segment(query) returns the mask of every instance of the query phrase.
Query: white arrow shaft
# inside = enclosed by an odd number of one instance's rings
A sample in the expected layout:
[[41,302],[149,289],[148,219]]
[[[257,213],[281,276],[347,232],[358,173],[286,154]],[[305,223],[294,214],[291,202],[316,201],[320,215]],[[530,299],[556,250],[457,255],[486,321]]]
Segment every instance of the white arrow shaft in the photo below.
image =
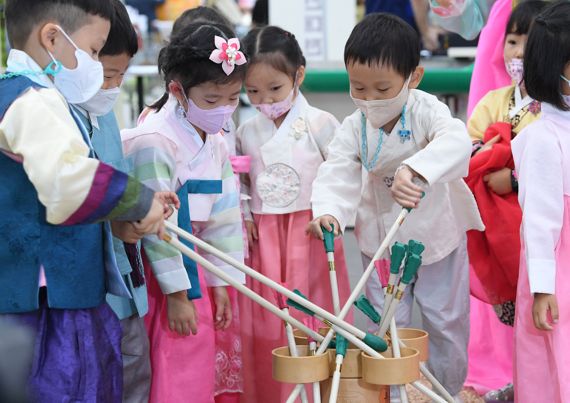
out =
[[[200,249],[219,258],[219,259],[232,266],[254,279],[294,301],[335,325],[361,338],[365,338],[365,333],[354,326],[342,320],[347,314],[339,318],[313,303],[289,290],[280,284],[256,271],[216,248],[183,230],[177,226],[165,220],[166,228],[181,237],[192,243]],[[346,310],[347,312],[354,301],[352,301]]]
[[[402,209],[402,210],[396,221],[392,226],[378,249],[372,259],[370,263],[359,280],[338,316],[339,319],[344,319],[351,308],[354,302],[358,297],[364,288],[371,274],[374,272],[375,268],[374,262],[380,258],[383,255],[390,245],[395,235],[409,213],[407,209]],[[325,339],[318,348],[317,353],[320,354],[327,350],[328,346],[334,335],[333,330],[330,330],[325,337]],[[290,395],[287,401],[289,403],[293,402],[300,393],[302,388],[297,385]]]

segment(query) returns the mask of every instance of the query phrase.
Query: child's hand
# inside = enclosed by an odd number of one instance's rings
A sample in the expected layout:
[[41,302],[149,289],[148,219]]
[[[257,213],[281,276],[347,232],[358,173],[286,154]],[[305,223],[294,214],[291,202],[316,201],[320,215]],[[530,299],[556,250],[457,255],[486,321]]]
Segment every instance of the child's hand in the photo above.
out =
[[[535,293],[532,312],[535,327],[540,330],[553,330],[551,323],[555,325],[558,322],[559,316],[558,306],[556,296],[551,294]],[[549,311],[552,320],[550,324],[548,316]]]
[[314,219],[308,225],[305,232],[310,235],[323,241],[324,237],[321,227],[322,225],[326,230],[331,231],[332,229],[331,225],[335,226],[334,227],[334,235],[338,236],[340,232],[339,228],[340,226],[336,218],[331,215],[324,215]]
[[214,325],[216,330],[223,330],[227,329],[230,325],[232,321],[232,309],[230,300],[227,292],[226,287],[220,286],[222,287],[214,287],[212,291],[215,307]]
[[180,291],[167,295],[168,321],[170,330],[184,336],[190,335],[190,331],[193,335],[197,334],[198,328],[198,316],[194,305],[192,301],[188,300],[187,293],[186,291]]
[[136,244],[143,236],[143,234],[140,234],[132,223],[123,221],[111,221],[111,227],[113,235],[118,238],[122,241],[129,244]]
[[476,155],[480,153],[485,152],[491,150],[494,144],[498,142],[501,138],[500,135],[497,135],[491,139],[482,146],[475,154]]
[[245,223],[248,240],[248,241],[250,245],[254,243],[254,242],[258,240],[258,233],[257,228],[255,222],[247,220],[246,219]]
[[397,170],[391,190],[392,196],[395,201],[403,207],[408,208],[417,208],[423,194],[423,191],[421,187],[413,183],[414,177],[419,177],[420,176],[407,166],[403,166]]
[[[165,205],[159,198],[155,197],[153,200],[151,207],[145,218],[133,223],[135,229],[139,235],[157,234],[161,240],[165,234],[164,217],[167,211],[165,211]],[[167,207],[168,211],[170,209]]]
[[512,170],[508,168],[503,168],[497,171],[496,171],[484,176],[483,180],[491,190],[495,193],[499,195],[504,195],[513,192],[511,180]]
[[173,205],[176,209],[180,209],[180,202],[178,197],[175,192],[166,191],[162,192],[155,192],[155,198],[162,202],[165,208],[164,213],[165,211],[165,219],[167,219],[172,215],[173,211],[170,205]]

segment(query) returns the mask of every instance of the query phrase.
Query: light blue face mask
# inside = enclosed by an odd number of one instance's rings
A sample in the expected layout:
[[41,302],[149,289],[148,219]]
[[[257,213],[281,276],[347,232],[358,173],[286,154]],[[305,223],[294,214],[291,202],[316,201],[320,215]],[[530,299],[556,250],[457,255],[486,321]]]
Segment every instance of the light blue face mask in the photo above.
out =
[[62,65],[58,60],[54,60],[43,69],[43,71],[37,72],[39,71],[26,70],[14,72],[8,72],[4,74],[0,75],[0,79],[6,79],[18,76],[33,76],[46,75],[50,75],[54,77],[62,70]]
[[566,78],[564,75],[560,75],[561,78],[565,81],[566,81],[569,86],[570,86],[570,79]]

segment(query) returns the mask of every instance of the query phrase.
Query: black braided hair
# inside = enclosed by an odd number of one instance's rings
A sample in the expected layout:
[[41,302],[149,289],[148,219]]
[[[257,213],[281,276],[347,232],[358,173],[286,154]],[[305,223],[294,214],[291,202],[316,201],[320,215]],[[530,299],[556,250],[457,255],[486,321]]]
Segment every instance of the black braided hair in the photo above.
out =
[[293,34],[277,26],[264,26],[266,27],[256,28],[250,31],[243,40],[243,45],[249,65],[261,62],[268,63],[274,68],[294,78],[299,67],[306,65],[306,61],[298,42]]
[[186,94],[190,88],[206,82],[213,82],[217,84],[223,84],[232,83],[238,80],[243,80],[245,73],[245,65],[236,65],[234,70],[229,76],[222,70],[222,66],[209,60],[211,52],[215,49],[214,38],[217,35],[227,40],[236,36],[232,29],[224,24],[214,23],[195,22],[187,25],[171,38],[171,42],[159,52],[158,65],[159,73],[165,81],[165,93],[157,102],[150,106],[152,109],[159,110],[166,104],[169,95],[168,90],[169,83],[174,80],[180,82]]

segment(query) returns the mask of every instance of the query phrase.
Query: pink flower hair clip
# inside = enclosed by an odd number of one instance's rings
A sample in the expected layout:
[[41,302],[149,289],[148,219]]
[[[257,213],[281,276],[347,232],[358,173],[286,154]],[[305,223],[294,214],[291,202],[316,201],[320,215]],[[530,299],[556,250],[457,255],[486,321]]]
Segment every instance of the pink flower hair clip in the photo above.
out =
[[246,63],[246,59],[243,53],[239,51],[240,47],[240,41],[236,38],[231,38],[227,41],[223,38],[216,35],[215,38],[215,43],[216,49],[214,49],[210,55],[209,59],[215,63],[220,64],[221,62],[223,71],[229,76],[234,70],[236,65],[241,65]]

